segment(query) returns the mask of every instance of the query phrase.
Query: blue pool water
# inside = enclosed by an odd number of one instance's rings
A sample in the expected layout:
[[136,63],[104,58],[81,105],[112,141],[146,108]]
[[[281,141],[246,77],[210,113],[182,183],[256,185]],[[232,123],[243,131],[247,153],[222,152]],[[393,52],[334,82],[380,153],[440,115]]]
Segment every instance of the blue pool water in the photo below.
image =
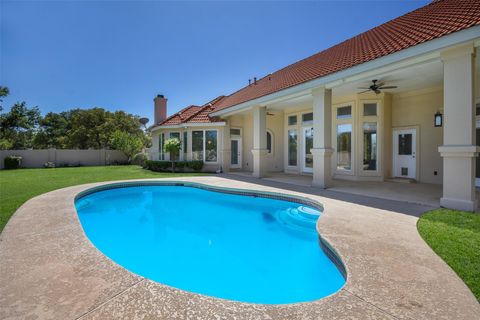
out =
[[312,301],[334,293],[342,287],[345,281],[338,269],[320,248],[315,224],[320,211],[291,202],[248,196],[226,194],[192,187],[176,186],[137,186],[96,192],[76,200],[76,208],[85,233],[97,248],[117,263],[135,273],[158,282],[188,291],[226,299],[255,303],[278,304]]

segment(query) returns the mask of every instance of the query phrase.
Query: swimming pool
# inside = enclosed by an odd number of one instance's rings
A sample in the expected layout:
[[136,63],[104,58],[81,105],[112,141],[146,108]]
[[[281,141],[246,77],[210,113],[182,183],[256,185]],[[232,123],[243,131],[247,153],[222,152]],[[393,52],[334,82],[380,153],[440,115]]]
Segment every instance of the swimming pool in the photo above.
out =
[[320,247],[315,224],[320,213],[318,209],[300,203],[258,196],[224,193],[191,186],[169,185],[133,186],[96,191],[77,198],[75,205],[80,221],[87,236],[98,249],[114,261],[132,272],[157,282],[188,291],[225,299],[254,303],[279,304],[312,301],[334,293],[344,285],[345,279],[341,272]]

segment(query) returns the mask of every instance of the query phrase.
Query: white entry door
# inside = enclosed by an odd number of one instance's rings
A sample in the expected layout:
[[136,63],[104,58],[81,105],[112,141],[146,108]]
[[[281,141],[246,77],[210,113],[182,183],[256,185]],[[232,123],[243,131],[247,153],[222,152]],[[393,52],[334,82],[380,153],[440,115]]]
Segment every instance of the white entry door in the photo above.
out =
[[394,176],[397,177],[416,179],[416,129],[402,129],[400,130],[394,130],[393,135],[393,145],[394,155],[393,153],[394,161]]
[[313,128],[308,127],[310,128],[303,128],[303,150],[302,159],[303,157],[302,166],[302,171],[310,173],[313,172],[313,155],[311,154],[311,150],[313,147]]
[[241,138],[231,138],[231,161],[230,168],[237,168],[237,169],[242,167],[242,149]]

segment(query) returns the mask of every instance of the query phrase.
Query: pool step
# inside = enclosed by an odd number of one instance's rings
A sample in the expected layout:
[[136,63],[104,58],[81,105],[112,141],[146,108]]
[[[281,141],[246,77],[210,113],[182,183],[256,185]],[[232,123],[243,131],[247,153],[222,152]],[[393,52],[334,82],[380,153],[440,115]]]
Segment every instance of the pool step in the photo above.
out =
[[278,213],[278,218],[281,223],[287,226],[296,228],[297,229],[299,228],[309,230],[315,230],[316,226],[316,222],[320,214],[319,211],[312,208],[303,206],[300,206],[296,208],[290,208],[283,210]]

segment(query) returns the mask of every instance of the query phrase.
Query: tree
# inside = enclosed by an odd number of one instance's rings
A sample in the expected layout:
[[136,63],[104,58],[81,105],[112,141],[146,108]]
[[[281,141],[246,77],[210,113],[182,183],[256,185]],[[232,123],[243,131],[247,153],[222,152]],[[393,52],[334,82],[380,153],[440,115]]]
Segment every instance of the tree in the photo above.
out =
[[112,134],[111,144],[112,148],[123,152],[127,156],[129,164],[130,163],[134,155],[138,153],[142,150],[143,146],[142,140],[138,136],[132,135],[124,131],[117,130]]
[[39,128],[34,138],[33,143],[33,147],[39,149],[55,148],[62,149],[67,148],[69,143],[69,134],[71,126],[68,112],[56,113],[51,112],[46,114],[46,116],[40,119],[39,124]]
[[0,141],[2,141],[1,145],[5,146],[9,146],[9,148],[18,149],[23,149],[32,148],[32,141],[40,119],[40,112],[38,107],[28,108],[25,102],[23,102],[14,104],[9,112],[0,115]]
[[175,163],[174,159],[176,159],[178,154],[181,149],[181,142],[179,139],[175,138],[170,138],[165,141],[164,148],[164,152],[166,152],[170,153],[170,157],[172,164],[172,173],[174,172],[175,168]]
[[[0,98],[2,98],[8,96],[9,92],[9,91],[8,87],[6,87],[0,86]],[[1,104],[0,106],[0,111],[4,110],[3,109],[3,107]],[[0,102],[3,102],[3,99],[0,99]]]

